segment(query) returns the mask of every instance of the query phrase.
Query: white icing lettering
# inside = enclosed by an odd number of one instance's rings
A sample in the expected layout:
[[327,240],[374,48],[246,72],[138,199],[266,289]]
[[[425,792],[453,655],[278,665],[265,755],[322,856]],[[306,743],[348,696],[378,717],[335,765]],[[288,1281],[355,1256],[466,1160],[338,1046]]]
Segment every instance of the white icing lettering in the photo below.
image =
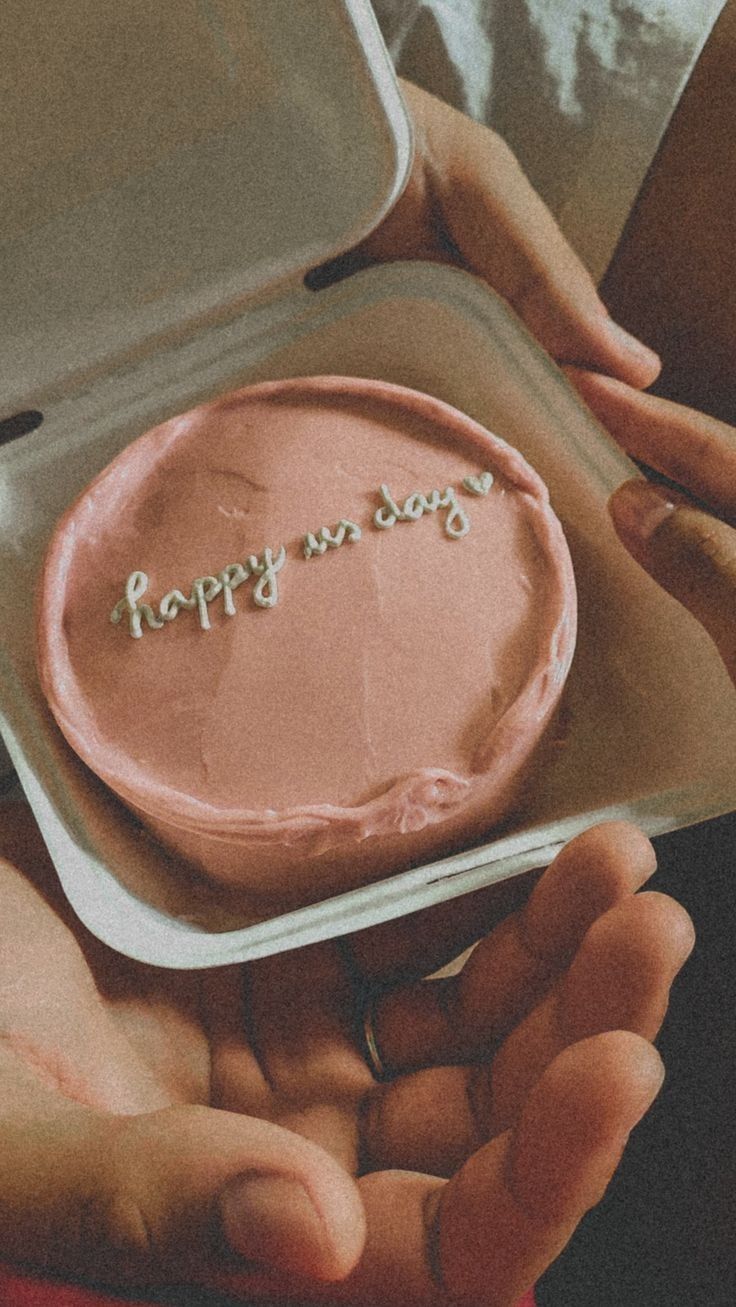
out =
[[404,503],[400,518],[404,520],[418,520],[429,507],[429,502],[422,493],[417,492],[407,497]]
[[263,563],[253,557],[248,559],[252,574],[260,576],[254,591],[254,601],[259,607],[270,608],[275,606],[278,601],[278,586],[276,578],[277,574],[282,568],[286,560],[286,551],[282,545],[275,560],[269,547],[263,550]]
[[188,609],[194,608],[196,604],[196,600],[194,597],[186,598],[179,589],[174,589],[165,595],[159,606],[159,613],[161,618],[165,621],[173,621],[182,607]]
[[[142,602],[150,583],[146,572],[133,571],[126,580],[124,597],[113,608],[109,619],[117,625],[127,615],[130,634],[138,640],[142,635],[144,620],[150,629],[159,629],[166,623],[174,620],[182,609],[196,609],[201,629],[210,630],[209,604],[222,592],[224,614],[230,617],[236,614],[233,593],[247,578],[257,578],[253,591],[253,603],[267,609],[275,606],[279,599],[277,576],[286,563],[286,548],[281,546],[275,556],[271,548],[265,547],[261,555],[249,555],[246,561],[229,564],[216,575],[208,575],[194,579],[188,598],[179,588],[173,588],[161,599],[157,614],[150,604]],[[468,516],[457,500],[455,488],[448,485],[442,493],[436,488],[426,494],[416,491],[408,495],[400,508],[386,483],[382,483],[379,492],[383,502],[373,515],[373,523],[380,529],[389,529],[399,521],[417,521],[426,513],[433,514],[445,509],[444,532],[454,539],[463,538],[471,528]],[[303,539],[303,552],[306,559],[324,554],[328,548],[337,549],[345,542],[360,541],[362,534],[360,525],[348,519],[342,519],[333,529],[323,525],[316,533],[308,532]],[[486,496],[494,483],[493,473],[487,471],[463,478],[462,486],[473,495]]]
[[374,516],[374,524],[381,529],[386,529],[392,527],[401,517],[401,511],[391,496],[389,488],[386,484],[382,484],[380,488],[380,493],[384,501],[384,507],[378,509]]
[[341,519],[339,523],[332,531],[326,527],[322,527],[316,535],[310,532],[304,537],[303,552],[306,559],[316,555],[320,556],[326,552],[327,548],[339,548],[346,539],[350,542],[361,540],[362,531],[356,523],[346,519]]
[[426,513],[433,513],[441,509],[449,509],[444,524],[445,532],[453,538],[460,538],[468,533],[470,527],[469,517],[457,502],[454,487],[448,486],[442,494],[437,490],[433,490],[427,495],[415,491],[404,500],[403,508],[399,508],[388,487],[384,482],[379,489],[384,504],[374,514],[374,524],[381,529],[388,529],[398,521],[416,521]]
[[253,600],[259,607],[272,608],[278,601],[277,574],[286,563],[286,550],[282,545],[275,558],[270,548],[264,549],[262,556],[250,555],[246,563],[233,563],[224,568],[217,576],[211,575],[197,578],[192,582],[191,593],[188,598],[178,587],[171,590],[161,599],[157,615],[150,605],[141,602],[150,582],[145,572],[133,571],[125,584],[125,595],[115,606],[110,615],[111,622],[118,624],[126,613],[129,619],[130,634],[135,638],[141,638],[143,619],[151,629],[160,629],[165,623],[173,621],[182,609],[197,610],[200,627],[204,630],[210,630],[209,604],[222,592],[225,615],[233,616],[236,612],[231,592],[251,576],[258,578],[253,594]]
[[192,595],[196,603],[201,628],[206,631],[212,628],[209,620],[208,605],[222,590],[222,585],[216,577],[209,575],[197,579],[193,582]]
[[140,602],[148,587],[149,582],[147,574],[141,571],[134,571],[128,578],[125,588],[125,596],[116,605],[110,616],[110,620],[116,624],[120,622],[124,613],[128,613],[130,634],[135,638],[140,638],[142,634],[142,621],[144,617],[150,629],[157,629],[163,626],[163,621],[155,616],[152,608],[148,605]]
[[470,521],[464,510],[457,502],[454,489],[448,487],[445,493],[443,506],[451,509],[445,520],[445,532],[454,539],[458,539],[464,537],[470,529]]
[[239,563],[229,565],[217,575],[221,585],[223,596],[223,604],[225,613],[229,616],[234,616],[236,611],[232,596],[232,592],[250,576],[250,568]]

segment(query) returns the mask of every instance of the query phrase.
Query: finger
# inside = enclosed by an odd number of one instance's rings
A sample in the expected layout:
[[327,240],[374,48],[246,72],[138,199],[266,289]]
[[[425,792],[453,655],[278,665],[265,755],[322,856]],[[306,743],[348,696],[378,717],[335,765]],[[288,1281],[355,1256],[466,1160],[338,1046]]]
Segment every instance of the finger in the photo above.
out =
[[[653,1101],[664,1077],[661,1062],[651,1045],[621,1031],[588,1040],[564,1052],[531,1094],[505,1157],[491,1145],[491,1158],[498,1166],[499,1200],[491,1218],[485,1206],[485,1159],[481,1151],[448,1186],[440,1213],[440,1261],[445,1283],[472,1301],[491,1281],[497,1302],[515,1303],[517,1296],[534,1282],[567,1241],[584,1213],[600,1200],[619,1161],[629,1133]],[[477,1238],[484,1225],[490,1238]]]
[[564,1048],[592,1035],[613,1030],[626,1030],[650,1040],[655,1038],[666,1012],[672,983],[692,951],[694,940],[693,924],[684,909],[673,900],[659,893],[647,893],[626,899],[592,925],[570,967],[552,991],[505,1040],[491,1067],[489,1134],[493,1135],[513,1124],[526,1097],[545,1069]]
[[[338,949],[328,943],[315,945],[254,961],[248,967],[244,977],[246,992],[245,1019],[249,1047],[256,1056],[267,1086],[280,1104],[292,1104],[295,1110],[321,1101],[332,1092],[344,1109],[324,1115],[330,1150],[338,1149],[346,1169],[355,1168],[354,1108],[372,1081],[362,1050],[355,1038],[355,998],[353,978],[348,974]],[[319,1113],[310,1128],[323,1119]],[[266,1113],[274,1109],[266,1103]]]
[[594,1034],[612,1030],[627,1030],[651,1040],[657,1034],[666,1010],[671,984],[693,947],[693,930],[689,917],[676,902],[658,893],[626,898],[593,924],[567,973],[504,1042],[490,1065],[471,1067],[440,1067],[414,1073],[375,1087],[366,1100],[362,1118],[363,1166],[371,1170],[393,1166],[450,1175],[475,1148],[513,1125],[529,1092],[548,1066],[566,1047]]
[[631,554],[658,583],[688,609],[706,629],[718,648],[731,679],[736,683],[736,533],[733,528],[668,491],[640,479],[624,483],[612,496],[609,507],[617,533]]
[[565,1051],[546,1072],[530,1096],[516,1128],[478,1150],[449,1182],[403,1172],[384,1172],[366,1176],[360,1183],[369,1223],[368,1243],[359,1265],[341,1288],[350,1304],[446,1305],[452,1302],[493,1303],[495,1307],[512,1307],[564,1247],[584,1213],[601,1198],[630,1132],[654,1099],[662,1080],[661,1060],[651,1046],[636,1036],[618,1032],[594,1037]]
[[[551,215],[522,172],[513,154],[501,139],[484,136],[456,157],[456,171],[443,195],[442,206],[447,229],[470,269],[496,289],[508,302],[537,339],[558,362],[585,364],[605,370],[637,387],[650,385],[658,375],[661,367],[658,355],[623,329],[608,314],[587,271],[568,244]],[[465,132],[469,146],[475,133]]]
[[394,1072],[435,1063],[467,1061],[481,1058],[530,1009],[568,963],[593,921],[617,902],[638,890],[655,870],[656,860],[651,844],[638,829],[625,822],[605,822],[571,840],[545,872],[523,908],[505,920],[475,950],[458,977],[441,981],[423,981],[395,988],[378,997],[373,1010],[374,1033],[384,1066]]
[[214,1280],[220,1274],[246,1268],[259,1273],[295,1273],[319,1280],[340,1279],[360,1257],[365,1233],[364,1210],[355,1184],[328,1154],[310,1142],[270,1123],[204,1107],[186,1106],[133,1117],[113,1117],[71,1107],[30,1119],[22,1109],[3,1125],[0,1152],[0,1205],[2,1209],[2,1255],[10,1260],[30,1263],[47,1271],[118,1284]]
[[552,216],[527,179],[515,157],[500,136],[414,87],[404,86],[415,120],[423,124],[426,140],[429,198],[448,234],[467,266],[506,298],[539,341],[558,361],[581,362],[606,370],[636,386],[649,386],[661,370],[658,356],[611,320],[586,269],[565,239]]
[[568,369],[568,376],[596,417],[610,432],[627,453],[676,482],[728,520],[736,520],[736,429],[704,414],[656,396],[641,393],[611,378],[576,369]]
[[376,261],[423,259],[458,264],[478,275],[511,304],[542,345],[558,360],[604,369],[635,386],[649,386],[661,370],[659,356],[611,320],[585,267],[564,238],[553,217],[526,178],[515,157],[500,136],[410,83],[401,83],[414,124],[416,144],[415,160],[407,187],[396,205],[376,230],[356,248],[308,274],[307,285],[317,290]]

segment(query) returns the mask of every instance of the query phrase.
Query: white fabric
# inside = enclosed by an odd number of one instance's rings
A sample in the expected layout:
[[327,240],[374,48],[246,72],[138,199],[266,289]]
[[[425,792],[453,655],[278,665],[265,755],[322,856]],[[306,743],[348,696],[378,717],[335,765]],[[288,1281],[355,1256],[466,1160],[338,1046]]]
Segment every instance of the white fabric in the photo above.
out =
[[596,278],[603,273],[674,108],[700,52],[724,4],[724,0],[372,0],[397,71],[499,131],[517,155],[529,177]]

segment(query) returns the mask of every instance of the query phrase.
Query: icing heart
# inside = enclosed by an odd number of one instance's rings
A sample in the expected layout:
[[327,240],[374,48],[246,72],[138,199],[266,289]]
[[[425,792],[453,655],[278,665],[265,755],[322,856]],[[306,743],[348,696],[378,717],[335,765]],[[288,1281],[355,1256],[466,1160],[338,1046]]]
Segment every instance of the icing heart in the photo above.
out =
[[462,483],[465,488],[471,493],[478,496],[486,496],[494,482],[494,477],[489,471],[485,471],[477,475],[470,475],[464,478]]

